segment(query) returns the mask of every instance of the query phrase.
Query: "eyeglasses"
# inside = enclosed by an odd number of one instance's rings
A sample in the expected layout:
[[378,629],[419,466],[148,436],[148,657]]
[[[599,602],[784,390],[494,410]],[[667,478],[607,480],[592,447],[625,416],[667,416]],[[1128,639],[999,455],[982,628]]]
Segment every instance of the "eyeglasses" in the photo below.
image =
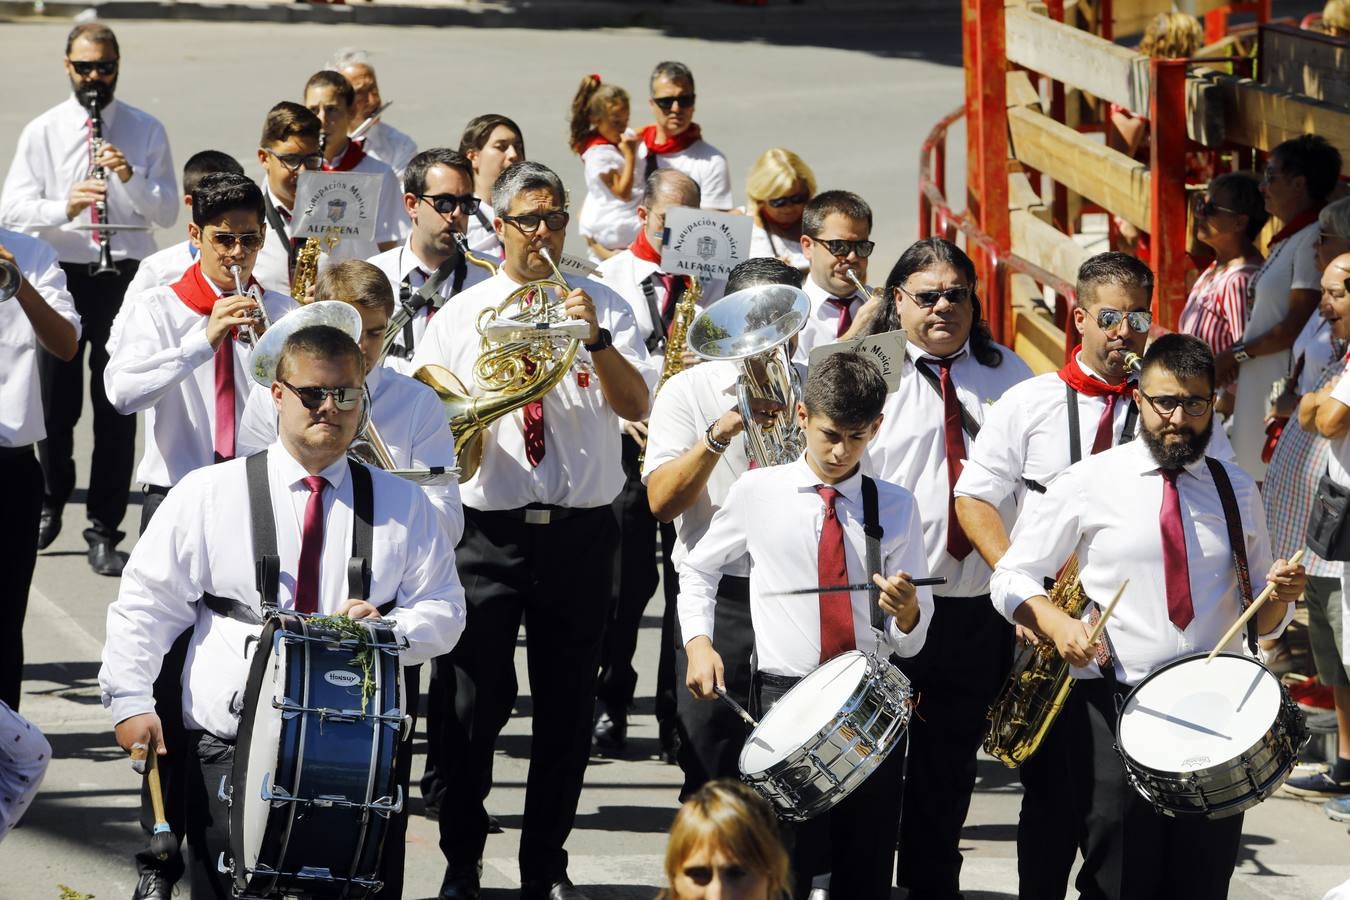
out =
[[1148,310],[1127,312],[1110,308],[1103,308],[1097,313],[1095,320],[1099,327],[1105,331],[1109,331],[1116,328],[1122,320],[1126,321],[1130,330],[1139,333],[1147,333],[1151,327],[1152,315]]
[[425,201],[434,208],[436,212],[442,215],[453,215],[457,209],[461,210],[467,215],[473,215],[480,205],[480,199],[473,195],[466,195],[440,194],[432,195],[420,194],[419,199]]
[[809,199],[809,195],[804,192],[784,197],[778,197],[770,199],[766,201],[769,206],[776,209],[782,208],[788,206],[805,204]]
[[362,400],[362,387],[349,387],[327,388],[314,386],[298,388],[283,379],[280,383],[295,394],[305,408],[311,411],[317,411],[323,406],[327,398],[331,397],[337,409],[341,411],[351,411]]
[[861,259],[868,258],[872,253],[875,246],[874,242],[867,240],[826,239],[814,238],[814,242],[822,246],[832,255],[838,258],[843,258],[854,252]]
[[1210,407],[1213,401],[1213,394],[1208,397],[1180,396],[1165,395],[1161,396],[1151,396],[1140,390],[1140,394],[1146,399],[1156,412],[1165,417],[1170,416],[1178,407],[1182,408],[1186,415],[1193,418],[1202,416]]
[[690,92],[671,96],[661,97],[652,97],[651,100],[664,112],[670,112],[677,101],[682,109],[688,109],[694,106],[696,97],[695,93]]
[[1198,194],[1192,199],[1192,207],[1195,215],[1203,217],[1211,217],[1217,212],[1223,212],[1236,215],[1239,214],[1237,210],[1217,205],[1213,200]]
[[940,300],[945,299],[952,305],[958,305],[966,302],[970,297],[972,292],[969,286],[955,286],[939,290],[926,290],[915,292],[910,291],[902,286],[898,286],[901,291],[912,298],[921,307],[930,308],[936,305]]
[[316,171],[322,168],[325,158],[320,154],[279,154],[269,148],[265,150],[279,161],[290,171],[294,172],[301,167],[311,171]]
[[264,235],[259,232],[247,232],[237,234],[217,231],[207,235],[212,244],[222,253],[228,253],[237,245],[247,253],[253,253],[260,249],[264,241]]
[[76,73],[82,77],[87,77],[95,72],[105,77],[113,75],[117,71],[119,60],[103,61],[84,61],[68,60]]
[[502,216],[503,221],[510,223],[525,234],[533,234],[538,230],[541,224],[547,225],[550,232],[559,232],[565,229],[570,220],[570,214],[564,211],[554,211],[543,214],[526,214],[514,216]]

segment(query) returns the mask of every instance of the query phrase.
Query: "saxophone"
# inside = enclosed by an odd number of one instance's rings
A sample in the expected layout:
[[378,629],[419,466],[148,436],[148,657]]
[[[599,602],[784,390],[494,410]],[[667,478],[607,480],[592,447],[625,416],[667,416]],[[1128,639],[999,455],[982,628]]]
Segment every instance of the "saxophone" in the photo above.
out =
[[[1042,640],[1037,644],[1021,648],[999,697],[989,711],[990,729],[984,743],[985,751],[1013,769],[1035,752],[1061,709],[1075,680],[1070,675],[1070,667],[1050,641]],[[1080,617],[1090,601],[1080,583],[1077,560],[1075,556],[1067,563],[1049,594],[1049,600],[1074,619]]]
[[698,302],[701,297],[701,285],[697,279],[691,276],[688,288],[676,304],[673,311],[671,324],[668,333],[662,371],[652,396],[657,393],[668,379],[684,369],[684,352],[687,347],[687,331],[696,315]]
[[[339,242],[338,237],[331,235],[321,239],[316,236],[310,236],[296,253],[291,275],[291,296],[299,305],[309,302],[307,295],[317,276],[319,259],[323,252],[331,252]],[[319,156],[323,156],[326,144],[326,135],[320,132],[318,147]]]

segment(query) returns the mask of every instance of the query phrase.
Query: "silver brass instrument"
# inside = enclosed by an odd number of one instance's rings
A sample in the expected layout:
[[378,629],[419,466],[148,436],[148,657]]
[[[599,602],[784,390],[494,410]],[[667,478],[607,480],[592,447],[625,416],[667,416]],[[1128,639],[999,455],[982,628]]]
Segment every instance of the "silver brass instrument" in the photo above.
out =
[[[81,90],[80,95],[81,102],[87,108],[91,124],[90,161],[89,176],[107,185],[107,173],[104,167],[97,165],[96,161],[101,152],[103,144],[103,123],[101,109],[104,92],[99,85]],[[117,270],[113,262],[110,244],[111,234],[109,230],[96,230],[99,246],[99,261],[89,264],[90,275],[116,274]],[[104,199],[97,200],[94,207],[98,223],[106,223],[108,218],[108,209],[105,195]]]
[[16,264],[6,259],[0,259],[0,302],[7,301],[17,294],[23,282],[23,274]]
[[[739,410],[743,420],[747,452],[761,468],[795,461],[805,449],[805,439],[795,419],[795,408],[803,393],[800,378],[788,347],[791,338],[803,328],[810,316],[810,300],[803,290],[785,285],[760,285],[729,294],[702,311],[688,330],[688,347],[703,359],[736,361],[741,371],[737,386]],[[769,426],[756,425],[753,399],[773,400],[784,406]]]
[[369,116],[360,123],[356,129],[349,133],[349,139],[354,141],[362,139],[378,120],[382,113],[392,106],[393,101],[389,101],[383,103]]
[[882,298],[882,291],[866,286],[860,279],[855,269],[850,267],[846,271],[846,276],[849,281],[854,284],[860,294],[867,300]]
[[[261,291],[254,285],[245,290],[241,278],[241,268],[238,264],[230,266],[230,272],[235,282],[237,296],[248,296],[255,301],[255,308],[249,312],[250,317],[260,323],[264,333],[271,327],[271,323],[262,301]],[[239,342],[249,345],[256,346],[261,336],[256,326],[251,325],[239,328],[238,336]]]

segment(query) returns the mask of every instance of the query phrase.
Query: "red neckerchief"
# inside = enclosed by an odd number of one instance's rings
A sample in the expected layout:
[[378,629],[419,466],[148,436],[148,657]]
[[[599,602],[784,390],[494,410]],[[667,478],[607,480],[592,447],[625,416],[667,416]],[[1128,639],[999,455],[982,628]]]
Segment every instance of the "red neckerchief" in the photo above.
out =
[[[170,286],[183,303],[195,312],[204,316],[209,316],[218,297],[217,292],[203,274],[200,260],[187,269],[179,281]],[[245,287],[246,290],[257,283],[251,275]]]
[[598,133],[593,133],[584,140],[577,151],[580,156],[593,147],[603,145],[618,146],[615,142],[608,139]]
[[661,253],[650,245],[645,229],[640,229],[629,249],[636,258],[658,265],[661,263]]
[[1126,397],[1135,389],[1135,384],[1127,379],[1118,385],[1112,385],[1100,379],[1089,376],[1074,358],[1057,372],[1058,376],[1078,393],[1091,397],[1105,397],[1113,394],[1122,397]]
[[1271,237],[1268,246],[1272,247],[1316,221],[1321,210],[1326,203],[1319,203],[1302,211],[1286,224]]
[[649,154],[661,155],[680,152],[686,149],[694,143],[701,139],[701,131],[699,125],[691,123],[688,129],[678,135],[669,138],[664,142],[658,143],[656,138],[657,130],[655,124],[644,127],[641,133],[642,139],[648,150]]
[[349,141],[347,147],[339,158],[332,165],[325,161],[322,171],[350,171],[366,156],[365,152],[359,141]]

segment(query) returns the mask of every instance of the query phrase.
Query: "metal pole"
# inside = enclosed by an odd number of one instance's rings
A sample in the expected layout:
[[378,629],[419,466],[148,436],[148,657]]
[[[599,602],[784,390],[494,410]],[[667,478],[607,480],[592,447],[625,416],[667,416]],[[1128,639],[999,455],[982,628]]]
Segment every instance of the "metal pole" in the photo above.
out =
[[1150,170],[1151,179],[1150,246],[1155,277],[1154,320],[1164,328],[1175,331],[1181,309],[1186,299],[1187,217],[1185,184],[1186,132],[1185,78],[1188,61],[1155,58],[1151,63],[1150,123],[1151,127]]
[[[967,133],[967,214],[992,241],[1000,253],[1010,253],[1010,232],[1008,202],[1008,156],[1004,0],[963,0],[963,42],[966,83]],[[970,247],[986,306],[985,313],[995,340],[1008,343],[1008,319],[1003,281],[1007,277],[991,254],[978,247]]]

